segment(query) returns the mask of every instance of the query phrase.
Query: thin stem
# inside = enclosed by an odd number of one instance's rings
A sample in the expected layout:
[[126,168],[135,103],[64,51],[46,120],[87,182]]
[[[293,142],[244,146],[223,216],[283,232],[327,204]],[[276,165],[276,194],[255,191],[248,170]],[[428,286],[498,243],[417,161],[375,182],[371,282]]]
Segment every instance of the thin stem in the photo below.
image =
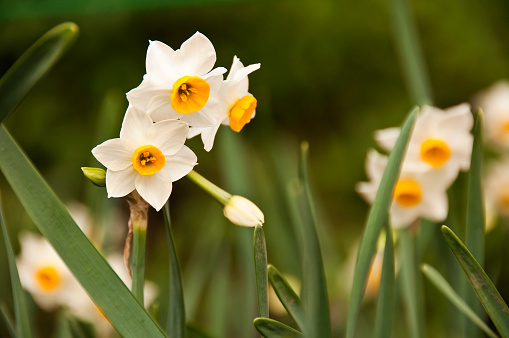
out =
[[217,186],[196,172],[196,171],[192,170],[187,176],[190,180],[196,184],[216,199],[223,205],[227,205],[228,202],[232,196],[227,192]]

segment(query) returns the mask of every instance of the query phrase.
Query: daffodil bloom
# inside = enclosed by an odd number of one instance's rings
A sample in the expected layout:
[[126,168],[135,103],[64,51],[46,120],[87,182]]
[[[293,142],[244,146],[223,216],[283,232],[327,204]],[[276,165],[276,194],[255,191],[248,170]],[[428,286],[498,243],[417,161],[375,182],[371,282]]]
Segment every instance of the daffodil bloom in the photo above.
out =
[[485,197],[486,215],[486,230],[491,230],[495,223],[498,214],[506,218],[509,217],[509,157],[504,157],[487,165],[483,181]]
[[193,126],[190,128],[189,137],[193,137],[200,134],[206,151],[210,151],[213,145],[214,139],[218,129],[221,124],[230,126],[230,128],[236,132],[240,132],[247,123],[254,117],[257,104],[257,99],[248,92],[249,83],[248,80],[248,75],[254,71],[260,68],[260,64],[254,64],[244,67],[241,61],[235,56],[230,70],[226,79],[223,83],[218,94],[219,101],[217,109],[218,113],[218,118],[214,125],[210,127],[201,128]]
[[229,219],[233,223],[240,226],[253,227],[257,225],[263,225],[264,221],[264,214],[254,203],[247,199],[241,196],[235,195],[230,198],[230,199],[224,208],[224,213],[225,217]]
[[509,83],[506,81],[501,81],[484,91],[476,95],[474,99],[475,104],[479,106],[483,109],[485,121],[486,141],[500,147],[509,149]]
[[43,237],[28,233],[23,233],[20,237],[20,241],[21,251],[16,260],[20,279],[23,286],[33,297],[36,303],[43,309],[49,311],[63,305],[67,305],[69,299],[78,292],[83,292],[78,282],[48,242]]
[[[415,169],[425,171],[429,170],[438,171],[452,182],[457,176],[459,170],[465,171],[469,169],[473,141],[473,137],[470,132],[473,126],[473,117],[468,104],[462,104],[443,110],[429,106],[424,106],[416,120],[413,132],[409,141],[404,161],[408,165],[414,165]],[[391,151],[400,133],[400,128],[390,128],[375,132],[375,138],[381,147],[386,150]]]
[[[443,221],[447,217],[448,207],[448,201],[446,191],[450,184],[449,178],[435,171],[423,171],[410,164],[403,163],[399,177],[393,189],[393,200],[390,209],[390,217],[391,225],[395,228],[407,227],[421,217],[437,222]],[[368,153],[366,164],[366,171],[370,182],[361,182],[357,184],[356,189],[359,194],[369,203],[373,202],[379,186],[385,168],[387,164],[388,158],[373,150]]]
[[217,93],[223,81],[223,75],[227,70],[221,66],[212,70],[216,60],[216,54],[213,46],[209,39],[202,34],[198,32],[182,44],[180,49],[174,50],[160,41],[151,41],[147,51],[146,62],[146,72],[140,85],[127,93],[127,98],[130,104],[149,113],[154,122],[169,119],[180,119],[188,122],[191,126],[202,127],[212,126],[217,119]]
[[126,112],[120,133],[120,138],[108,140],[97,146],[92,150],[93,156],[107,168],[106,177],[106,186],[109,197],[123,197],[136,189],[142,198],[159,211],[172,193],[172,182],[178,180],[190,172],[196,164],[197,157],[189,148],[184,145],[188,131],[188,125],[185,121],[173,120],[166,120],[154,123],[146,113],[131,106]]

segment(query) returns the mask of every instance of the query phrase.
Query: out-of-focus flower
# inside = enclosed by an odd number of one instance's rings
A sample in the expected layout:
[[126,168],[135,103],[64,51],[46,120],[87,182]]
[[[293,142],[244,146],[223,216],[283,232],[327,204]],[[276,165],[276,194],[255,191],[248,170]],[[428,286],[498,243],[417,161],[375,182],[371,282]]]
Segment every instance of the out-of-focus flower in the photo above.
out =
[[123,197],[136,189],[140,195],[156,210],[160,210],[171,194],[172,182],[178,180],[190,172],[196,164],[197,159],[195,154],[190,149],[184,145],[188,131],[188,124],[182,121],[174,120],[166,120],[154,123],[145,112],[130,106],[126,112],[120,133],[120,138],[110,139],[95,147],[92,152],[96,159],[107,168],[106,177],[106,186],[109,197]]
[[[414,129],[408,144],[404,162],[407,166],[411,166],[417,171],[439,171],[441,176],[445,176],[452,182],[457,176],[460,169],[465,171],[469,169],[473,141],[473,137],[470,132],[473,126],[473,117],[468,104],[464,103],[444,110],[429,106],[424,106],[416,120]],[[380,130],[375,133],[375,138],[381,147],[388,151],[392,150],[400,132],[400,128],[390,128],[384,130]]]
[[251,201],[241,196],[235,195],[230,198],[230,199],[224,208],[224,215],[233,223],[240,226],[253,227],[257,225],[263,225],[264,221],[264,215],[260,209]]
[[[414,170],[415,167],[404,162],[402,166],[398,180],[394,186],[393,195],[393,199],[390,210],[390,217],[391,225],[395,228],[405,227],[410,225],[419,218],[423,217],[435,222],[443,221],[447,217],[448,205],[448,201],[446,191],[451,182],[449,178],[435,171],[428,171]],[[376,195],[383,173],[389,159],[373,150],[368,153],[366,164],[366,171],[370,182],[361,182],[357,184],[356,190],[367,202],[372,203]]]
[[146,73],[141,84],[127,93],[127,98],[132,105],[149,113],[153,121],[159,121],[178,118],[188,122],[191,126],[204,127],[212,126],[217,119],[217,93],[223,80],[223,75],[227,70],[221,66],[212,70],[216,60],[215,50],[209,39],[201,33],[197,32],[182,44],[180,49],[174,50],[160,41],[151,41],[147,51],[146,64]]
[[213,145],[214,139],[218,129],[221,124],[230,126],[233,131],[240,132],[247,123],[254,117],[257,100],[248,91],[249,84],[247,75],[260,68],[260,64],[254,64],[244,67],[241,61],[235,56],[229,73],[222,85],[218,95],[219,101],[217,109],[219,114],[218,119],[212,127],[201,128],[192,126],[189,132],[189,137],[193,137],[200,134],[206,151],[210,151]]
[[509,158],[505,157],[488,165],[483,179],[486,205],[486,229],[487,231],[491,230],[495,223],[498,214],[508,218],[509,216]]
[[21,252],[16,261],[18,269],[20,280],[24,288],[31,293],[37,304],[43,309],[49,311],[63,305],[67,305],[70,299],[76,294],[83,291],[77,281],[51,246],[43,237],[28,233],[23,233],[20,237]]
[[504,148],[509,148],[509,83],[506,81],[502,81],[495,84],[491,87],[476,95],[473,101],[475,104],[483,109],[485,121],[486,141]]

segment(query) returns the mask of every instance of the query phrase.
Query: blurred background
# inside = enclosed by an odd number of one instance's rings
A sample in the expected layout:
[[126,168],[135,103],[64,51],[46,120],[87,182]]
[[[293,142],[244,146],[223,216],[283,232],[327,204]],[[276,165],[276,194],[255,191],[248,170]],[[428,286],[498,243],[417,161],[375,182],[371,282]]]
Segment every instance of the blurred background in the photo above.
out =
[[[126,105],[125,92],[139,85],[145,72],[145,55],[149,40],[159,40],[176,49],[197,30],[204,33],[216,47],[218,65],[229,69],[235,54],[245,65],[261,62],[261,69],[250,75],[250,91],[258,100],[257,115],[239,135],[224,127],[219,130],[214,148],[208,154],[197,137],[186,143],[196,152],[199,164],[195,170],[230,192],[248,197],[264,211],[269,263],[273,263],[283,273],[299,278],[300,260],[286,195],[288,186],[297,175],[300,141],[308,141],[310,146],[310,175],[315,195],[331,302],[333,332],[339,336],[344,328],[350,277],[346,271],[363,228],[368,206],[354,191],[355,182],[365,180],[364,165],[366,151],[374,145],[373,130],[399,125],[413,104],[406,86],[395,47],[388,1],[359,2],[326,0],[231,1],[135,1],[18,0],[0,2],[0,74],[4,73],[24,51],[44,33],[58,23],[73,20],[80,28],[79,38],[59,63],[35,88],[5,124],[64,203],[80,202],[88,207],[95,225],[106,232],[102,247],[105,253],[121,251],[127,229],[128,205],[122,200],[107,200],[105,189],[93,187],[82,175],[80,166],[100,166],[89,151],[104,140],[118,136]],[[176,182],[170,198],[174,235],[183,272],[188,319],[215,337],[255,337],[252,321],[256,314],[252,268],[252,229],[236,227],[223,218],[220,206],[186,178]],[[450,0],[446,2],[413,0],[412,5],[437,106],[444,108],[470,100],[473,94],[509,76],[509,3],[505,1]],[[159,318],[165,318],[168,275],[168,251],[161,214],[152,212],[148,231],[147,278],[160,286]],[[8,227],[17,252],[19,248],[17,237],[20,230],[37,231],[1,175],[0,183]],[[38,330],[50,336],[54,333],[53,314],[45,314],[32,304]],[[0,299],[12,308],[9,278],[1,277],[0,282]],[[7,271],[7,263],[2,242],[0,253],[0,271]],[[454,330],[440,317],[437,332]],[[273,316],[292,325],[291,319],[275,312]],[[0,336],[7,335],[4,323],[0,320]],[[364,320],[371,323],[368,304]],[[442,313],[447,313],[447,303],[444,299]]]

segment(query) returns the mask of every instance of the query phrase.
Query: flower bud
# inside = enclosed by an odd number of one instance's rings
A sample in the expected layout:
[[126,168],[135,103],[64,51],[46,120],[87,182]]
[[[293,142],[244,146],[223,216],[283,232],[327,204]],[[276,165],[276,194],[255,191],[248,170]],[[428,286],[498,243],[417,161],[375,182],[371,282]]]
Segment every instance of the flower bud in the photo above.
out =
[[235,195],[230,198],[224,209],[224,215],[233,223],[240,226],[253,227],[259,224],[263,226],[264,220],[264,216],[262,212],[254,203],[247,199],[241,196]]
[[95,185],[101,187],[105,187],[105,182],[106,172],[105,170],[100,168],[86,167],[81,167],[82,171],[86,178],[87,178]]

